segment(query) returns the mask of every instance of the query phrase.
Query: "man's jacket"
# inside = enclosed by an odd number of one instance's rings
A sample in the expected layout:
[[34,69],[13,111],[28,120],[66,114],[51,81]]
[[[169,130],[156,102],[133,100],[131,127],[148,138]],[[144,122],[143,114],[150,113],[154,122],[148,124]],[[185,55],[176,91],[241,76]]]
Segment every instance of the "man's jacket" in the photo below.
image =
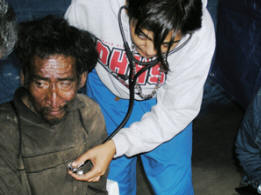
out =
[[78,95],[68,106],[68,111],[63,120],[59,123],[55,125],[51,125],[44,121],[40,115],[31,111],[22,103],[21,97],[27,93],[23,88],[19,88],[16,92],[14,101],[0,105],[0,194],[13,195],[35,194],[36,195],[78,195],[107,194],[106,189],[106,176],[103,176],[99,182],[95,183],[82,182],[74,180],[67,172],[67,164],[76,158],[88,149],[102,142],[106,136],[105,124],[100,109],[95,102],[83,95]]

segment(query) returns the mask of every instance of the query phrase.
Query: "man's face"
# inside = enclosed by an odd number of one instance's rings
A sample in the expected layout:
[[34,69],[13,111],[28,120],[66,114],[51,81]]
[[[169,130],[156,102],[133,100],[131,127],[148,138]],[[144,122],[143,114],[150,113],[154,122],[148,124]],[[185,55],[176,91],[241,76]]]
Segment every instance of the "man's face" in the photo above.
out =
[[29,82],[28,88],[35,111],[41,114],[43,118],[49,122],[50,124],[54,124],[60,121],[65,116],[66,112],[66,108],[67,104],[75,98],[78,88],[78,83],[75,67],[75,60],[71,57],[67,57],[63,55],[53,55],[43,59],[38,57],[34,58],[32,67],[31,78]]
[[[134,20],[133,19],[130,23],[130,28],[132,40],[135,46],[136,50],[140,55],[144,57],[149,58],[157,56],[157,52],[154,46],[154,33],[151,31],[145,29],[141,29],[140,33],[138,34],[135,33],[136,21]],[[182,36],[181,37],[181,33],[177,33],[177,34],[173,43],[170,43],[172,38],[173,31],[172,31],[170,32],[169,32],[165,39],[162,43],[161,46],[161,51],[162,53],[166,53],[168,50],[169,44],[171,44],[170,49],[171,50],[175,48],[177,44],[180,40]]]

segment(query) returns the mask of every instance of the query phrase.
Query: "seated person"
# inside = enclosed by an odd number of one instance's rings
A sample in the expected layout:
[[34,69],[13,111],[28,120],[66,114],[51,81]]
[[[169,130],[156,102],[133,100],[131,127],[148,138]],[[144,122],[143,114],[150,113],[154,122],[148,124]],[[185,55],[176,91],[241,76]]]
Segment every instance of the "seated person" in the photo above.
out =
[[13,101],[5,103],[0,105],[0,194],[11,195],[21,195],[28,194],[41,195],[45,194],[54,195],[107,194],[106,187],[106,181],[107,173],[99,182],[93,183],[83,182],[74,180],[68,173],[68,163],[73,160],[89,148],[101,143],[106,137],[105,124],[101,111],[97,104],[86,96],[76,92],[85,84],[87,74],[96,64],[98,56],[95,47],[95,39],[88,32],[79,30],[69,25],[64,19],[48,16],[42,19],[22,24],[19,32],[16,50],[21,66],[21,82],[23,86],[17,89]]
[[261,87],[255,97],[253,101],[249,106],[246,112],[237,136],[236,143],[236,154],[243,169],[245,175],[242,179],[240,187],[236,189],[240,194],[261,194]]

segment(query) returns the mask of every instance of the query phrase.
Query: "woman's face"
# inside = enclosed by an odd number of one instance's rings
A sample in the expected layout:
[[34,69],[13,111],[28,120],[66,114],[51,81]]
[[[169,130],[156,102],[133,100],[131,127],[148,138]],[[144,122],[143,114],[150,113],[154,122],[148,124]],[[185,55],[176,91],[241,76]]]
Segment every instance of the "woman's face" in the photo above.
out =
[[[136,50],[140,55],[144,57],[149,58],[157,56],[157,52],[154,46],[154,33],[151,31],[145,29],[141,29],[141,30],[138,35],[135,32],[136,23],[133,19],[130,23],[130,28],[132,40],[135,46]],[[172,35],[174,32],[175,31],[171,31],[171,33],[170,31],[163,42],[162,41],[161,47],[161,51],[162,53],[166,53],[168,50],[169,45],[171,41]],[[181,38],[181,33],[177,33],[174,41],[171,45],[170,48],[170,50],[174,49],[180,40]]]

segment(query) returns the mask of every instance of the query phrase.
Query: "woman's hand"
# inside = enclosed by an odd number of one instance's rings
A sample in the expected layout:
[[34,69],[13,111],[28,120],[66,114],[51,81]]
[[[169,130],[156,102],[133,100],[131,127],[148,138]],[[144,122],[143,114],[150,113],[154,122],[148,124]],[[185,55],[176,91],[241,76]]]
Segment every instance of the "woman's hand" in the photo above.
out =
[[72,163],[73,168],[74,167],[80,167],[85,161],[89,160],[91,161],[93,165],[92,169],[88,172],[82,175],[78,175],[74,173],[71,171],[69,171],[69,174],[77,180],[84,181],[92,182],[96,182],[99,181],[100,177],[105,174],[106,171],[112,159],[116,152],[115,144],[111,139],[103,144],[97,146],[89,150],[83,154]]

